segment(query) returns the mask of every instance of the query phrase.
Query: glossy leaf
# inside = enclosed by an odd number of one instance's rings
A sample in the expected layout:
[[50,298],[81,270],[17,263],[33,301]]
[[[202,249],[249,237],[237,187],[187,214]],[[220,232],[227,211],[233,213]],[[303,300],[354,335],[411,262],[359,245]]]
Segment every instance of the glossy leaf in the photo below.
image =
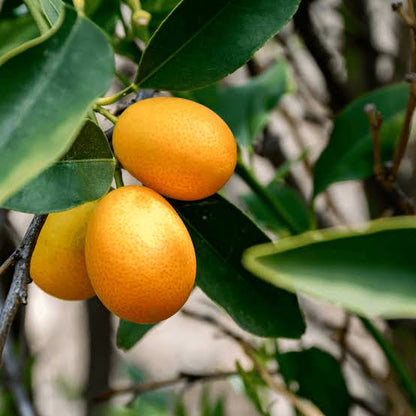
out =
[[[287,215],[293,223],[297,224],[300,233],[307,231],[311,228],[311,214],[308,208],[297,193],[282,182],[272,181],[267,187],[269,194],[278,202],[280,206],[285,208]],[[268,229],[278,234],[287,234],[288,231],[285,223],[279,220],[274,211],[260,199],[255,193],[251,192],[242,196],[243,201],[249,210],[250,213],[259,224]]]
[[98,125],[91,121],[87,121],[68,153],[59,161],[44,171],[20,190],[17,194],[5,201],[3,207],[14,210],[35,213],[46,213],[65,210],[90,201],[96,200],[108,192],[113,179],[115,162],[106,137]]
[[119,326],[117,334],[117,346],[124,350],[129,350],[146,335],[147,332],[155,326],[155,324],[144,324],[142,325],[122,320],[120,320]]
[[297,293],[301,292],[325,301],[334,303],[359,314],[389,318],[416,318],[416,258],[412,250],[416,242],[416,217],[403,217],[378,220],[356,230],[340,229],[332,229],[310,232],[299,236],[285,238],[274,244],[261,245],[250,249],[244,254],[243,262],[247,269],[266,281],[278,287]]
[[244,329],[256,335],[266,337],[278,337],[299,338],[305,329],[303,319],[295,296],[283,290],[274,287],[258,279],[242,267],[241,260],[243,251],[254,244],[269,241],[265,234],[241,211],[222,197],[215,195],[207,199],[192,203],[186,202],[172,201],[188,229],[193,240],[197,256],[197,285],[214,301],[224,308],[237,323]]
[[182,0],[153,35],[143,55],[137,76],[137,83],[143,87],[173,90],[189,90],[205,86],[219,80],[245,63],[261,46],[287,23],[298,7],[298,0],[223,0],[215,0],[200,2],[192,0]]
[[153,33],[168,15],[173,9],[181,0],[160,0],[156,1],[152,0],[141,0],[142,8],[151,14],[151,19],[149,23],[149,29],[150,33]]
[[209,107],[223,118],[227,123],[236,137],[239,144],[244,147],[250,148],[255,140],[267,124],[269,120],[269,114],[278,103],[284,94],[288,92],[292,89],[292,85],[288,64],[284,61],[279,61],[263,74],[252,79],[242,86],[222,86],[218,84],[202,89],[176,94],[178,95],[196,101]]
[[0,56],[1,56],[20,45],[38,36],[39,36],[39,31],[34,21],[30,15],[24,15],[16,18],[4,19],[0,19]]
[[93,24],[84,18],[80,17],[70,8],[66,8],[64,19],[56,31],[52,30],[49,37],[40,37],[31,42],[31,47],[19,54],[10,58],[0,66],[0,78],[2,82],[2,93],[0,99],[0,203],[3,202],[65,153],[75,138],[91,105],[95,99],[105,92],[111,82],[113,71],[113,56],[111,48],[104,34]]
[[299,386],[295,393],[299,396],[308,399],[312,402],[322,411],[325,416],[348,416],[352,401],[347,388],[346,383],[339,364],[333,356],[317,348],[311,348],[303,351],[293,351],[278,355],[279,370],[286,382],[289,386],[295,383]]
[[392,158],[394,146],[397,140],[403,120],[407,101],[409,87],[405,84],[397,84],[376,90],[359,98],[342,111],[336,119],[329,143],[316,163],[314,171],[314,195],[317,195],[333,183],[342,181],[362,179],[372,175],[373,169],[373,151],[372,138],[368,119],[364,111],[365,105],[371,103],[376,105],[378,111],[383,115],[384,121],[381,131],[381,151],[383,162]]

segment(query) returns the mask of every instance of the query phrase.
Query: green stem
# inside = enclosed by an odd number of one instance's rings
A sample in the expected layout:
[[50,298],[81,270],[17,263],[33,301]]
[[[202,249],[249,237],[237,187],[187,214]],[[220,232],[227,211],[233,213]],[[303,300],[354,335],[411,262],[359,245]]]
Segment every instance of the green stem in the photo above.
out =
[[272,197],[265,187],[261,184],[258,181],[253,174],[244,164],[241,160],[238,160],[236,168],[236,172],[252,190],[258,197],[274,211],[281,221],[283,221],[286,225],[289,231],[293,234],[297,234],[303,231],[299,228],[297,224],[293,222],[285,208],[279,204],[279,203],[276,199]]
[[97,105],[96,104],[93,108],[94,111],[97,112],[102,115],[109,120],[114,124],[116,124],[118,120],[118,117],[117,117],[110,112],[104,108]]
[[47,32],[50,28],[50,27],[47,21],[42,13],[38,8],[33,0],[24,0],[24,2],[29,11],[33,18],[41,34],[43,34]]
[[414,409],[416,409],[416,386],[390,344],[384,336],[374,325],[369,319],[363,317],[359,317],[362,323],[366,329],[373,338],[377,343],[384,353],[391,366],[395,371],[398,377],[400,383],[407,393],[411,404]]
[[105,106],[110,105],[120,100],[129,94],[135,92],[139,89],[137,85],[133,83],[123,90],[113,95],[97,99],[95,103],[99,106]]
[[114,173],[114,177],[117,189],[118,188],[123,187],[124,185],[121,168],[119,164],[117,163]]

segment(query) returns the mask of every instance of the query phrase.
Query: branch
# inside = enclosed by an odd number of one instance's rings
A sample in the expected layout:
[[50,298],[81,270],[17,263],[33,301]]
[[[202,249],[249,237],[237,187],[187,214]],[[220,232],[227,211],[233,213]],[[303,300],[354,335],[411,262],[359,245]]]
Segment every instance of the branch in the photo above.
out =
[[276,381],[271,373],[267,370],[259,359],[256,353],[256,349],[248,342],[241,337],[231,331],[221,323],[212,317],[211,316],[203,315],[184,309],[182,313],[191,318],[206,322],[216,326],[223,334],[230,337],[238,343],[246,354],[252,361],[255,369],[260,376],[270,389],[285,397],[292,405],[299,412],[306,416],[324,416],[324,414],[310,401],[297,396],[289,390],[287,388],[284,384]]
[[20,416],[35,416],[35,411],[24,386],[23,373],[20,362],[16,359],[12,351],[10,340],[7,340],[4,350],[4,372],[3,370],[4,377],[3,381],[5,386],[10,392],[13,397],[15,405]]
[[311,54],[322,73],[326,82],[327,88],[330,96],[331,106],[335,112],[345,106],[350,100],[350,94],[344,82],[339,78],[338,73],[332,66],[331,63],[333,56],[316,32],[316,26],[312,20],[310,14],[310,6],[314,0],[303,0],[298,10],[294,17],[294,23],[297,30],[302,38],[304,43]]
[[19,250],[15,250],[3,263],[4,264],[0,265],[0,276],[2,276],[9,268],[15,264],[20,255]]
[[0,365],[2,361],[1,357],[9,331],[19,307],[22,304],[26,304],[27,300],[27,284],[30,280],[29,274],[31,257],[39,234],[46,219],[46,215],[36,215],[29,226],[19,249],[19,257],[16,263],[12,283],[0,314]]
[[[380,151],[380,131],[382,124],[382,119],[374,104],[369,104],[365,106],[365,111],[367,115],[370,125],[373,138],[374,154],[374,171],[376,179],[381,186],[390,196],[392,200],[402,213],[406,215],[414,215],[416,212],[416,208],[412,200],[402,191],[397,182],[395,176],[391,172],[387,173],[382,169]],[[403,153],[406,146],[404,144]]]
[[414,409],[416,408],[416,386],[403,365],[387,340],[384,336],[373,324],[369,319],[363,317],[359,317],[363,325],[368,332],[377,343],[387,359],[390,365],[395,371],[398,377],[400,383],[406,392]]
[[393,165],[391,173],[391,179],[395,180],[397,177],[401,162],[405,153],[410,136],[411,132],[413,116],[416,106],[416,73],[412,72],[414,73],[408,74],[407,78],[406,78],[410,85],[409,88],[409,95],[407,103],[405,119],[400,135],[400,137],[395,149],[393,160]]
[[180,373],[178,377],[159,381],[138,384],[121,388],[113,388],[95,397],[93,401],[99,402],[108,400],[114,396],[124,394],[132,393],[138,395],[148,392],[172,386],[183,383],[192,384],[198,382],[205,382],[221,380],[231,376],[238,375],[238,371],[231,371],[227,372],[220,372],[209,374],[196,374]]

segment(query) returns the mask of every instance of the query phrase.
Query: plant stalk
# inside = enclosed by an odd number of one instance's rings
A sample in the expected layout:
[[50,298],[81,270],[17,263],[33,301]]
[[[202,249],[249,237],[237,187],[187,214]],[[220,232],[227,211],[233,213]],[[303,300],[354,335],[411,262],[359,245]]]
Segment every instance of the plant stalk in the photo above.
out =
[[400,383],[407,394],[411,405],[416,411],[416,386],[413,380],[412,380],[404,366],[388,341],[385,337],[368,318],[363,317],[359,317],[361,321],[365,328],[377,343],[381,349],[384,353],[386,358],[396,373]]

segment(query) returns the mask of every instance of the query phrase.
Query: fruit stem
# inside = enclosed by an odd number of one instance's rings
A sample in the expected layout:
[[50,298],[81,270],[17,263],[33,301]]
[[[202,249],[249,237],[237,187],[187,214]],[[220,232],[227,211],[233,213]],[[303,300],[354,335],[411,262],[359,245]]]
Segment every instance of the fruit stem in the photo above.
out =
[[114,124],[116,124],[118,120],[118,118],[106,109],[98,105],[94,105],[93,110],[98,113],[102,115]]
[[117,189],[124,186],[124,184],[122,176],[122,172],[121,167],[119,163],[117,163],[114,173],[114,178]]
[[274,198],[262,184],[260,184],[251,171],[245,166],[243,162],[239,158],[235,171],[240,177],[265,204],[269,206],[279,218],[287,227],[291,234],[298,234],[302,232],[302,229],[293,221],[285,207],[282,206],[277,199]]
[[126,87],[126,88],[119,92],[113,95],[105,97],[100,98],[96,100],[95,104],[99,106],[107,106],[112,104],[120,100],[129,94],[135,92],[137,93],[139,90],[138,86],[134,83],[132,83],[132,84]]

